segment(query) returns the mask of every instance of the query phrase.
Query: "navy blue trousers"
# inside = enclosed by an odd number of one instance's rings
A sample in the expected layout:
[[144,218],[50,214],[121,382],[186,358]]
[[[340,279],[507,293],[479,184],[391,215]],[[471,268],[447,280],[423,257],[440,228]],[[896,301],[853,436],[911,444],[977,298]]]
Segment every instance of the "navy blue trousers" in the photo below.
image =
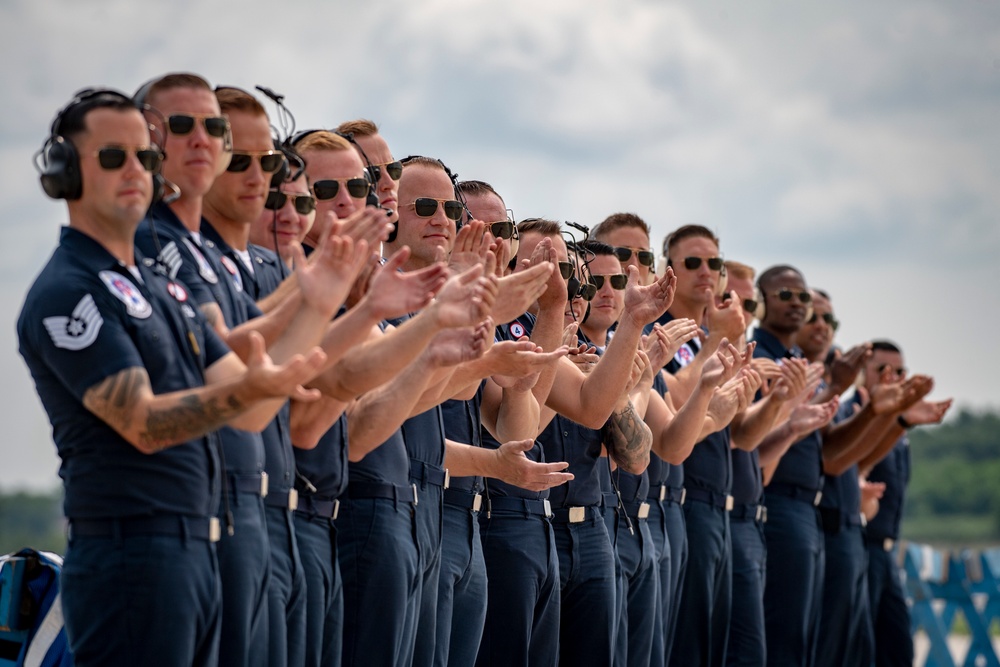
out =
[[435,666],[472,666],[476,661],[487,611],[487,574],[479,531],[477,514],[470,510],[444,504],[441,560],[437,602],[437,637],[435,651]]
[[292,513],[284,508],[265,506],[265,514],[270,544],[271,574],[268,589],[268,663],[269,667],[298,666],[303,664],[305,652],[306,599],[305,579],[293,525]]
[[659,582],[654,546],[647,519],[631,517],[633,532],[629,532],[627,523],[622,519],[618,520],[616,546],[623,576],[622,611],[616,641],[615,664],[619,666],[641,667],[649,665],[655,627],[658,619],[656,612]]
[[838,667],[842,665],[871,665],[874,650],[869,606],[867,550],[862,528],[858,526],[847,526],[836,533],[825,532],[825,561],[822,610],[820,616],[820,628],[817,646],[816,664],[822,667]]
[[342,583],[336,548],[336,530],[330,519],[318,516],[310,517],[300,512],[294,512],[295,534],[304,574],[306,596],[305,607],[304,640],[305,644],[304,667],[336,666],[341,663],[344,603]]
[[337,545],[343,582],[344,600],[343,665],[408,665],[412,662],[421,572],[415,539],[416,529],[412,504],[401,500],[375,499],[341,499],[340,515],[337,521]]
[[767,664],[776,667],[810,667],[814,666],[824,574],[824,538],[816,508],[808,503],[778,495],[765,496],[768,514],[765,530],[767,549],[766,584],[764,594],[765,624],[767,647]]
[[161,536],[143,536],[130,538],[71,537],[61,577],[61,594],[65,625],[75,664],[80,667],[148,665],[154,667],[178,667],[183,666],[214,667],[218,661],[221,620],[221,592],[215,547],[208,541]]
[[731,606],[732,564],[732,549],[727,510],[703,502],[688,500],[684,506],[687,528],[689,558],[680,597],[680,606],[677,619],[677,634],[670,657],[671,665],[682,667],[693,665],[720,667],[724,664]]
[[488,600],[486,621],[476,664],[481,667],[506,667],[510,665],[554,665],[558,661],[559,651],[560,592],[559,565],[553,530],[548,519],[527,513],[494,510],[488,518],[483,514],[479,517],[483,552],[488,576]]
[[560,632],[559,639],[561,665],[592,665],[604,667],[613,663],[615,636],[614,629],[617,618],[615,564],[616,560],[600,508],[588,507],[585,521],[578,523],[553,522],[553,528],[558,556],[561,590]]
[[417,595],[417,613],[413,662],[414,667],[428,667],[434,663],[436,636],[437,638],[437,602],[439,578],[441,566],[443,488],[433,484],[418,482],[419,502],[415,508],[416,528],[416,538],[419,558],[420,580]]
[[[667,581],[669,589],[665,585],[660,589],[668,603],[663,606],[664,637],[663,641],[664,657],[662,664],[669,664],[673,646],[680,603],[681,591],[687,567],[688,555],[688,545],[685,515],[681,505],[672,501],[665,501],[661,503],[663,511],[663,519],[670,551],[670,567]],[[656,660],[656,643],[655,636],[651,664],[660,665],[660,661]],[[664,567],[661,560],[661,574]]]
[[243,667],[268,664],[268,592],[270,584],[270,545],[265,517],[263,500],[259,494],[230,491],[229,507],[234,519],[234,535],[229,537],[223,520],[222,536],[217,548],[222,588],[222,625],[219,661],[220,666]]
[[911,633],[911,621],[900,570],[895,561],[896,550],[886,552],[880,543],[868,545],[868,579],[870,610],[875,640],[875,666],[880,667],[909,666],[913,664],[913,655],[914,651]]
[[764,524],[752,518],[742,519],[731,519],[730,525],[733,552],[732,589],[732,605],[726,659],[727,666],[763,667],[766,660],[766,651],[763,597],[765,588],[767,551],[765,541]]

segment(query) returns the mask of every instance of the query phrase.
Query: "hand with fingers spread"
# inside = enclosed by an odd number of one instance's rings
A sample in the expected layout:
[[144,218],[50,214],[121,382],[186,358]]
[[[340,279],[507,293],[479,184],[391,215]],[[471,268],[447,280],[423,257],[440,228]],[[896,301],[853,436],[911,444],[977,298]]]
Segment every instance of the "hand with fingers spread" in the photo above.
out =
[[714,390],[705,415],[714,423],[716,432],[726,427],[740,410],[741,406],[741,394],[745,392],[744,384],[747,380],[738,376],[730,379]]
[[315,377],[326,361],[326,354],[317,346],[305,354],[291,356],[284,364],[275,365],[265,350],[264,338],[255,330],[248,335],[250,349],[246,362],[246,369],[239,385],[239,393],[248,398],[247,403],[273,398],[289,397],[301,401],[312,401],[320,398],[320,393],[314,389],[305,389],[303,385]]
[[784,360],[780,367],[780,376],[772,389],[771,394],[777,401],[786,402],[801,394],[807,386],[809,364],[805,359],[791,358]]
[[506,322],[510,321],[526,312],[529,308],[547,288],[547,281],[555,268],[553,264],[545,262],[537,264],[525,270],[499,278],[498,294],[494,308],[494,317],[497,321]]
[[632,370],[627,388],[627,392],[631,392],[638,387],[651,387],[653,382],[654,372],[653,367],[645,351],[641,349],[637,349],[634,358]]
[[789,426],[797,439],[825,426],[833,419],[839,407],[839,398],[835,397],[828,401],[818,404],[802,404],[793,409],[789,418]]
[[836,356],[831,363],[829,370],[831,379],[830,384],[832,392],[838,395],[844,392],[855,380],[861,370],[873,354],[870,341],[853,347],[846,352]]
[[449,328],[439,333],[431,340],[425,353],[431,364],[440,367],[453,366],[480,358],[490,346],[494,332],[494,325],[492,319],[487,318],[474,327]]
[[937,424],[941,422],[953,403],[953,399],[948,399],[936,402],[931,402],[920,400],[903,412],[902,417],[910,426]]
[[541,463],[529,460],[524,453],[530,451],[534,444],[534,440],[508,441],[495,450],[499,472],[498,478],[505,482],[530,491],[542,491],[567,482],[575,478],[572,473],[564,472],[568,467],[568,463],[563,462],[549,463]]
[[[573,344],[566,344],[564,339],[564,345],[567,345],[568,351],[568,358],[576,365],[579,370],[585,374],[589,373],[599,361],[600,357],[596,352],[596,348],[586,343],[575,344],[577,339],[574,334],[573,340]],[[570,327],[576,326],[574,322]]]
[[892,369],[886,369],[879,383],[870,390],[870,398],[873,411],[877,414],[886,414],[903,412],[915,404],[933,390],[933,379],[924,375],[914,375],[901,382],[892,382]]
[[733,340],[738,340],[745,333],[746,327],[741,300],[729,298],[724,300],[720,306],[715,305],[714,300],[710,301],[706,311],[706,317],[705,322],[711,335],[724,337]]
[[669,308],[673,301],[677,280],[672,268],[668,267],[662,276],[649,285],[640,285],[638,269],[634,266],[627,266],[628,278],[629,276],[624,296],[624,308],[621,318],[622,322],[630,321],[640,329],[659,318]]
[[477,220],[473,220],[461,228],[456,235],[454,246],[448,259],[449,270],[452,274],[461,273],[476,265],[486,265],[487,259],[493,239],[492,235],[487,230],[484,222]]
[[372,207],[368,207],[357,211],[342,220],[338,221],[338,228],[330,231],[333,233],[350,237],[356,241],[365,241],[373,248],[385,241],[392,230],[392,224],[383,210]]
[[704,364],[700,380],[702,386],[707,389],[721,386],[736,376],[742,366],[742,357],[737,348],[724,339],[720,343],[716,351]]
[[[558,359],[568,354],[568,348],[564,346],[546,354],[541,348],[523,339],[513,344],[518,345],[529,344],[530,348],[516,349],[512,351],[504,350],[504,346],[513,342],[507,341],[494,344],[487,354],[493,356],[506,355],[506,359],[496,362],[497,369],[491,377],[498,386],[519,391],[526,391],[531,389],[537,382],[541,372],[546,367],[556,363]],[[495,364],[491,360],[491,367]]]
[[349,236],[327,235],[308,262],[300,254],[295,260],[296,267],[295,274],[304,300],[319,312],[331,317],[346,300],[356,278],[370,257],[368,243],[363,240],[355,242]]
[[668,360],[674,357],[683,344],[698,337],[701,329],[694,320],[687,318],[676,318],[664,325],[658,323],[654,325],[652,333],[661,339],[664,343]]
[[447,269],[443,263],[436,263],[419,270],[406,272],[399,271],[409,257],[411,251],[405,246],[390,257],[385,264],[377,268],[371,281],[371,287],[366,296],[366,301],[372,309],[375,319],[382,320],[392,319],[418,311],[425,307],[443,286],[447,279]]
[[497,281],[494,276],[483,278],[484,267],[478,264],[448,279],[428,308],[432,309],[442,327],[461,327],[474,325],[491,314],[497,290]]

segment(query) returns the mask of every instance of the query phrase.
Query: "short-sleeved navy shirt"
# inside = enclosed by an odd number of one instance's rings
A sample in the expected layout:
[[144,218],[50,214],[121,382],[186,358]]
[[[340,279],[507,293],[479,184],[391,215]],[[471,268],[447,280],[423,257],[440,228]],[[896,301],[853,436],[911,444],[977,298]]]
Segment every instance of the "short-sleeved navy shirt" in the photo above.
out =
[[[822,442],[820,431],[817,429],[792,445],[781,458],[770,483],[789,484],[808,491],[819,491],[823,489]],[[770,333],[758,327],[753,338],[758,344],[755,355],[777,360],[789,356],[801,357],[801,352],[796,348],[786,351],[783,345]]]
[[[481,408],[486,380],[482,380],[473,398],[468,400],[461,400],[451,399],[442,404],[441,408],[445,434],[447,438],[453,441],[478,447],[482,447],[481,433],[482,429],[481,420]],[[449,488],[478,493],[482,491],[484,487],[482,477],[474,476],[450,477]]]
[[[854,464],[840,475],[834,475],[824,474],[823,494],[820,505],[822,508],[836,509],[843,515],[859,516],[861,509],[861,503],[858,466]],[[854,414],[855,406],[860,406],[860,397],[855,393],[850,400],[843,402],[834,418],[834,423],[842,422]]]
[[[647,476],[649,485],[653,487],[658,487],[662,485],[667,484],[672,466],[653,452],[650,452],[650,461],[645,473]],[[657,372],[654,377],[653,388],[661,397],[665,398],[668,391],[666,383],[663,378],[661,373]]]
[[911,465],[909,441],[905,433],[896,443],[888,455],[873,468],[868,477],[870,482],[881,482],[887,486],[879,503],[879,510],[875,517],[867,523],[867,538],[875,540],[881,540],[887,538],[898,539],[900,535],[906,488],[910,478]]
[[54,441],[62,461],[60,471],[65,487],[64,511],[72,519],[107,518],[166,513],[209,517],[217,510],[218,462],[208,437],[194,439],[150,455],[142,453],[82,405],[85,392],[105,379],[128,368],[145,367],[155,395],[204,386],[204,370],[227,354],[228,349],[209,327],[191,299],[187,287],[160,275],[138,254],[136,270],[141,280],[114,258],[100,243],[80,231],[66,227],[61,230],[60,244],[29,291],[18,321],[19,348],[33,377],[40,398],[52,424]]

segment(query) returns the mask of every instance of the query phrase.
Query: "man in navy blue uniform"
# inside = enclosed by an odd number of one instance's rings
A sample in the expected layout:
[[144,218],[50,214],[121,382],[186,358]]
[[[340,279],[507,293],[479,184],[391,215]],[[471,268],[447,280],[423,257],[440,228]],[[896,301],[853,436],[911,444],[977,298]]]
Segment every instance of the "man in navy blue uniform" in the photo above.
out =
[[71,648],[79,665],[215,665],[218,657],[220,598],[214,543],[218,538],[219,463],[209,434],[226,423],[253,430],[263,429],[298,384],[315,374],[324,358],[320,350],[275,368],[265,356],[260,335],[250,334],[249,368],[225,347],[192,304],[186,287],[153,271],[133,249],[134,234],[152,196],[152,175],[161,160],[159,150],[151,147],[147,124],[131,100],[116,92],[83,92],[54,120],[50,142],[43,150],[42,182],[50,196],[68,199],[70,225],[62,231],[60,246],[29,292],[18,323],[20,347],[52,424],[66,492],[65,510],[70,523],[70,541],[62,582],[63,605]]

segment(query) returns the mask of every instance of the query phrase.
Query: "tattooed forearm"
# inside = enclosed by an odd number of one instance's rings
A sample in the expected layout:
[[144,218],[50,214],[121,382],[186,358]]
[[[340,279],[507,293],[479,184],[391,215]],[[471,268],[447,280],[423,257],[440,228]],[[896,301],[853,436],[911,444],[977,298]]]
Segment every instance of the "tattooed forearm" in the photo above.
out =
[[601,430],[603,441],[608,450],[609,454],[620,467],[627,471],[637,474],[646,467],[652,440],[652,434],[648,427],[637,415],[630,401],[623,410],[614,412]]
[[83,398],[85,407],[120,432],[128,431],[131,427],[135,403],[143,393],[150,391],[150,382],[145,369],[138,367],[131,367],[107,378],[87,391]]
[[194,395],[182,398],[177,405],[163,410],[149,413],[146,420],[145,429],[138,435],[145,450],[158,451],[177,442],[182,442],[216,429],[241,412],[243,406],[232,396],[224,403],[216,398],[204,400]]

